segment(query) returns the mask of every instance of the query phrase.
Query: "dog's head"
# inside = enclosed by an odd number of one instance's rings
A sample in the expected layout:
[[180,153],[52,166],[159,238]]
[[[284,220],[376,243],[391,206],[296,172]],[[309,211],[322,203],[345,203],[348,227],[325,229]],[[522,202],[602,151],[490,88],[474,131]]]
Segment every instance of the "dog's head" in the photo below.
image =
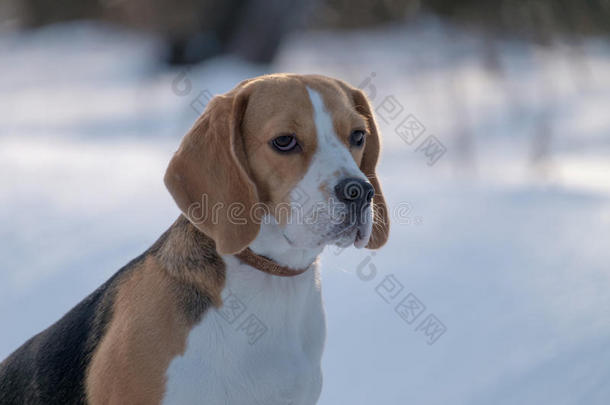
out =
[[270,218],[275,221],[286,240],[294,247],[311,248],[329,244],[344,246],[354,243],[357,247],[378,248],[386,242],[389,230],[387,207],[375,172],[380,146],[380,138],[370,106],[363,92],[340,81],[322,76],[277,74],[246,80],[227,93],[214,98],[186,136],[170,163],[165,176],[165,183],[183,214],[198,228],[213,239],[219,252],[225,254],[236,253],[248,246],[258,235],[261,220]]

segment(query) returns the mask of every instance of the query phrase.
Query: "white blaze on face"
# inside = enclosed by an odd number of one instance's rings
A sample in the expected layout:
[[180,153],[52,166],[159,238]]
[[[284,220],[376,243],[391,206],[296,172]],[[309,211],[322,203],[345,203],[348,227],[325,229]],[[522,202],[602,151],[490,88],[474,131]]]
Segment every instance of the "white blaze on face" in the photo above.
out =
[[[301,206],[301,201],[292,201],[306,221],[289,221],[284,230],[284,236],[296,246],[311,247],[332,243],[345,246],[355,242],[356,247],[361,248],[367,244],[372,230],[372,211],[369,206],[364,216],[364,221],[358,229],[352,228],[346,232],[341,232],[342,224],[337,221],[338,210],[331,207],[337,203],[334,188],[342,179],[351,178],[366,180],[366,176],[362,173],[346,145],[341,142],[336,134],[331,116],[327,110],[322,97],[317,91],[307,88],[313,106],[315,126],[317,135],[317,147],[304,178],[295,187],[302,198],[304,193],[307,202]],[[313,219],[309,216],[313,209],[316,213]]]

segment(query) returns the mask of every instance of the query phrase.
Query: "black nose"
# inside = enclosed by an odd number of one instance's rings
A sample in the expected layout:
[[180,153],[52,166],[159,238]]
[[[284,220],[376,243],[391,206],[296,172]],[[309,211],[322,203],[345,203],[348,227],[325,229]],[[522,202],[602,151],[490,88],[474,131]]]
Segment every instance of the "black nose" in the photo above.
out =
[[356,178],[346,178],[339,182],[335,187],[335,193],[338,199],[343,203],[360,204],[370,203],[374,195],[374,187],[367,181]]

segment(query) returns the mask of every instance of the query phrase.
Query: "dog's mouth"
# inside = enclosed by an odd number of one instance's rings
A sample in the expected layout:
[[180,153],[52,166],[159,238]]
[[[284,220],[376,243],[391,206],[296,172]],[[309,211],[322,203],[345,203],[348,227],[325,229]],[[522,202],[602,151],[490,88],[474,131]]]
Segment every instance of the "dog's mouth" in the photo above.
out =
[[368,243],[372,233],[372,223],[366,223],[362,224],[358,224],[357,231],[354,242],[354,246],[359,249],[364,248]]
[[[321,247],[325,245],[335,245],[341,247],[347,247],[353,244],[356,248],[361,249],[367,245],[371,236],[372,230],[372,216],[370,210],[365,211],[359,215],[355,215],[352,211],[342,212],[333,216],[331,210],[319,210],[317,216],[312,217],[316,221],[304,222],[308,229],[305,235],[299,235],[296,229],[282,229],[282,236],[288,244],[293,247]],[[306,221],[310,218],[306,216]]]
[[361,227],[358,227],[356,235],[354,244],[357,245],[357,244],[361,244],[364,239],[363,234],[362,230],[361,232]]
[[365,224],[357,223],[350,223],[328,233],[323,239],[331,241],[338,246],[342,247],[346,247],[352,244],[359,249],[365,247],[368,242],[371,233],[369,224],[363,223]]

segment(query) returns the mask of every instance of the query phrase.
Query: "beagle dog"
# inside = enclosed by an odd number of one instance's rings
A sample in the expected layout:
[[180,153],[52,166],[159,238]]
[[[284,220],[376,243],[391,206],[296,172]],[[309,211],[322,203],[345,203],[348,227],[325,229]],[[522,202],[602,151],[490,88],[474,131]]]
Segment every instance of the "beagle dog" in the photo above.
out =
[[317,75],[274,74],[243,81],[228,93],[215,97],[184,138],[167,169],[164,181],[182,214],[150,249],[124,267],[52,326],[30,339],[0,364],[0,404],[266,404],[316,404],[322,385],[321,359],[325,337],[325,324],[317,259],[326,245],[380,248],[388,238],[389,226],[387,209],[375,171],[380,147],[379,133],[370,106],[363,92],[341,81]]

